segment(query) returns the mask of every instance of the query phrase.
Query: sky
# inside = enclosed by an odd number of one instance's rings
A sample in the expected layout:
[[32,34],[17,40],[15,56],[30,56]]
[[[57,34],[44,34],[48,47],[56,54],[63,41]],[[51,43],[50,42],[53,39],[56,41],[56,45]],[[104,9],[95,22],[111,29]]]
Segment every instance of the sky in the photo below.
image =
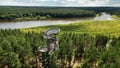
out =
[[60,6],[75,7],[87,7],[91,6],[89,7],[94,6],[92,7],[97,6],[108,6],[112,7],[110,6],[115,7],[120,7],[120,0],[0,0],[0,6]]

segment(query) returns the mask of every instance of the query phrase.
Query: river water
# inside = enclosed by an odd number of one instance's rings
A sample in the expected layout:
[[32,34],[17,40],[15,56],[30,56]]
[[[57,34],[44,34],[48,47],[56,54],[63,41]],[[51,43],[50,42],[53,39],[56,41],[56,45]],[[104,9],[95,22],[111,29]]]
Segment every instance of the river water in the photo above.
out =
[[53,25],[64,24],[68,24],[72,23],[86,21],[84,20],[78,19],[74,20],[76,19],[71,20],[73,19],[69,19],[67,20],[44,20],[32,21],[28,21],[14,22],[6,22],[0,23],[0,29],[14,29],[27,28],[41,26],[46,26]]

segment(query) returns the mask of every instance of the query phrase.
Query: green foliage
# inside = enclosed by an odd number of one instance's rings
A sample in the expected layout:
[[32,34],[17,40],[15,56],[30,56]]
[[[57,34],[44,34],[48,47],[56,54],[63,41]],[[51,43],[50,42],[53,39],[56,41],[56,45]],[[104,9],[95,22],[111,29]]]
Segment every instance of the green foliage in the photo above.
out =
[[12,51],[12,48],[10,42],[6,40],[3,40],[1,44],[2,46],[2,48],[3,50]]
[[7,7],[7,6],[5,7],[1,6],[0,9],[1,9],[0,12],[0,20],[6,20],[11,21],[11,20],[15,21],[20,20],[37,20],[42,19],[57,18],[79,18],[83,17],[81,18],[88,17],[93,17],[95,16],[95,12],[94,11],[80,8],[65,8],[57,7],[59,8],[53,7]]
[[36,20],[43,19],[58,18],[81,18],[92,17],[96,16],[96,15],[101,13],[102,12],[106,12],[112,14],[110,15],[115,15],[119,17],[120,17],[120,11],[119,7],[73,7],[75,8],[69,7],[63,7],[65,8],[61,7],[20,7],[16,6],[18,7],[14,6],[0,6],[0,20],[5,21],[14,21],[29,20]]
[[[10,68],[21,68],[22,65],[22,68],[30,67],[32,66],[31,63],[33,64],[36,63],[32,61],[35,61],[35,57],[38,51],[37,50],[39,46],[43,44],[44,43],[38,42],[44,40],[40,37],[42,37],[42,35],[35,33],[24,33],[19,30],[0,30],[0,37],[1,37],[0,39],[2,40],[0,44],[0,67],[3,67],[8,66]],[[36,36],[33,36],[34,35]]]
[[25,32],[30,32],[28,31],[32,32],[32,31],[36,32],[43,31],[48,28],[59,28],[63,31],[60,33],[65,33],[63,32],[70,33],[85,34],[93,35],[93,36],[97,34],[97,35],[101,35],[105,36],[103,35],[108,36],[116,36],[116,37],[120,35],[120,20],[105,21],[93,21],[89,20],[91,21],[79,22],[71,24],[64,25],[60,25],[46,26],[43,27],[39,26],[41,27],[36,27],[24,29],[21,30]]
[[10,68],[21,68],[21,64],[20,60],[18,56],[19,55],[13,52],[9,52],[3,51],[5,52],[0,53],[0,58],[1,62],[0,60],[1,66],[0,67],[3,67],[8,66]]
[[[58,27],[62,30],[60,34],[59,35],[59,43],[60,47],[58,51],[54,53],[53,54],[50,58],[51,64],[46,66],[47,67],[51,66],[55,68],[60,68],[58,67],[65,68],[69,67],[69,68],[73,67],[72,64],[73,63],[77,62],[81,62],[80,68],[119,68],[120,60],[119,55],[120,57],[120,36],[118,31],[120,30],[119,27],[120,27],[119,20],[115,20],[113,21],[96,21],[98,22],[93,21],[81,23],[72,24],[68,25],[63,25],[51,26],[34,28],[24,29],[18,30],[20,29],[10,30],[0,30],[0,42],[1,40],[0,47],[0,67],[3,68],[7,66],[7,67],[12,68],[28,68],[37,67],[38,62],[36,62],[36,57],[38,57],[39,56],[38,47],[46,45],[45,41],[43,38],[42,33],[45,29],[50,28]],[[110,39],[112,39],[111,46],[108,48],[106,48],[106,45]],[[48,56],[43,56],[46,57]],[[83,61],[80,60],[82,59]]]

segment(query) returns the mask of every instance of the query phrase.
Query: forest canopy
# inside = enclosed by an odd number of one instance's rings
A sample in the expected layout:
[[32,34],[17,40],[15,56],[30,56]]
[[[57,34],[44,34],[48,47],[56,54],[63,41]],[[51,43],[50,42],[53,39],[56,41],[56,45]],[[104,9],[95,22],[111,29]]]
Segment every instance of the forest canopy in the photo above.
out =
[[87,17],[91,17],[95,16],[95,12],[94,11],[90,11],[76,8],[56,8],[52,7],[54,8],[46,7],[0,7],[0,18],[1,20],[5,19],[9,20],[13,20],[17,18],[22,18],[26,17],[31,18],[35,18],[39,19],[43,17],[50,18],[74,18]]

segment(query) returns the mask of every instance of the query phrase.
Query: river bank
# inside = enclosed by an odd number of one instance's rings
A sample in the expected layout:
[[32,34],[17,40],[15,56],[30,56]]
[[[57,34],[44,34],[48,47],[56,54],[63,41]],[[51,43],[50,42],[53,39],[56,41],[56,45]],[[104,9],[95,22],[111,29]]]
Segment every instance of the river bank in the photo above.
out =
[[39,18],[41,19],[33,18],[19,18],[12,20],[0,20],[0,23],[11,22],[17,22],[30,21],[39,21],[44,20],[42,21],[47,20],[78,20],[78,19],[82,20],[93,19],[93,17],[89,17],[85,18]]

